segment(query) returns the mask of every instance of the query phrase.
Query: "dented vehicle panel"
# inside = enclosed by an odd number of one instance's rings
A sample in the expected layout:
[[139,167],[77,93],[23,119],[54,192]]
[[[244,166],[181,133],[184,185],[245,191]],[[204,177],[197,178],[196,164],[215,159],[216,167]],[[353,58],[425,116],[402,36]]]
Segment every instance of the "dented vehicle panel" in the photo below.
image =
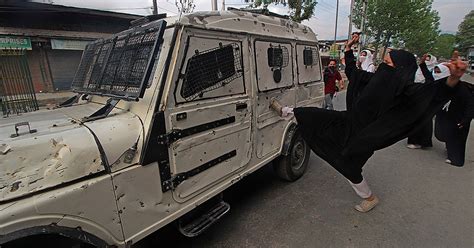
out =
[[[46,115],[42,111],[31,113],[30,125],[38,130],[34,134],[20,132],[18,137],[10,138],[11,134],[15,132],[12,121],[2,125],[0,131],[2,145],[10,149],[0,155],[0,196],[2,201],[6,201],[65,183],[91,174],[98,173],[105,170],[99,150],[92,134],[86,127],[82,126],[72,118],[59,111]],[[9,122],[19,118],[13,118]]]
[[[72,87],[78,95],[62,106],[51,110],[42,110],[0,120],[0,245],[36,235],[48,234],[68,237],[71,241],[87,243],[99,247],[129,247],[153,232],[172,222],[176,222],[184,236],[196,236],[228,211],[230,206],[218,197],[226,188],[278,157],[275,168],[277,175],[292,182],[302,176],[307,165],[309,149],[301,139],[294,119],[281,117],[268,106],[272,98],[287,106],[320,106],[324,96],[318,45],[316,35],[306,26],[280,18],[239,11],[195,12],[180,18],[144,19],[136,23],[129,29],[106,39],[95,41],[86,47]],[[198,218],[190,218],[197,208],[206,213]]]

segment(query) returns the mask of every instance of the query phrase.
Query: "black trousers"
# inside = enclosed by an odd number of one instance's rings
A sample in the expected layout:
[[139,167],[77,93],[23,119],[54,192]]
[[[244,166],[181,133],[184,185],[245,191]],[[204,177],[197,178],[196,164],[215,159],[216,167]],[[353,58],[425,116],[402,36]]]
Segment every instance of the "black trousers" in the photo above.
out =
[[411,144],[420,145],[423,147],[432,147],[433,122],[431,121],[428,122],[423,124],[422,125],[416,132],[409,136],[408,137],[408,142],[406,143]]
[[441,141],[446,143],[446,146],[448,157],[452,164],[458,166],[463,166],[465,162],[465,153],[466,145],[470,127],[470,124],[461,128],[457,128],[457,121],[447,118],[445,114],[438,114],[436,118],[435,131],[435,135],[437,139]]

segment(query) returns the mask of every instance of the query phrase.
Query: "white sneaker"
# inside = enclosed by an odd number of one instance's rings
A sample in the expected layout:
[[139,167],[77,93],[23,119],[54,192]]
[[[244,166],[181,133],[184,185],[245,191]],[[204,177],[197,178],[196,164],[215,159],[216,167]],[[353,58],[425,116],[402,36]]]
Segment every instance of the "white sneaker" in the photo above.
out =
[[423,147],[421,145],[413,144],[409,144],[408,143],[407,148],[414,149],[420,149]]
[[452,161],[450,159],[446,159],[445,162],[445,163],[452,164]]

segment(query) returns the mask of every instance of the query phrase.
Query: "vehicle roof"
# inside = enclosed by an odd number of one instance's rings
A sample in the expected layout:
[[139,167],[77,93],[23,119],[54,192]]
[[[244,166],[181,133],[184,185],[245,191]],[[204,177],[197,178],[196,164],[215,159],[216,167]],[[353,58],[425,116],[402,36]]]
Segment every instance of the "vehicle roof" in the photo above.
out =
[[315,33],[308,27],[299,23],[294,22],[290,20],[277,17],[235,10],[229,11],[203,11],[184,15],[180,18],[178,17],[171,17],[164,19],[168,22],[168,26],[179,25],[195,27],[205,29],[242,33],[270,36],[286,39],[293,39],[314,42],[318,42]]

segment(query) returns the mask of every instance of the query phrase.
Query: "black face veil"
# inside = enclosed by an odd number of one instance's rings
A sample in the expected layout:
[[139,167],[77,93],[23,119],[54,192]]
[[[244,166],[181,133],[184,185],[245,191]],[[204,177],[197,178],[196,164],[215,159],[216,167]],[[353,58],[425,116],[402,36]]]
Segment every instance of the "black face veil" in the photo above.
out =
[[389,54],[395,66],[397,72],[396,75],[399,79],[398,84],[399,84],[396,91],[396,95],[400,95],[403,91],[406,85],[414,82],[415,74],[418,68],[414,54],[407,51],[401,50],[391,50]]

